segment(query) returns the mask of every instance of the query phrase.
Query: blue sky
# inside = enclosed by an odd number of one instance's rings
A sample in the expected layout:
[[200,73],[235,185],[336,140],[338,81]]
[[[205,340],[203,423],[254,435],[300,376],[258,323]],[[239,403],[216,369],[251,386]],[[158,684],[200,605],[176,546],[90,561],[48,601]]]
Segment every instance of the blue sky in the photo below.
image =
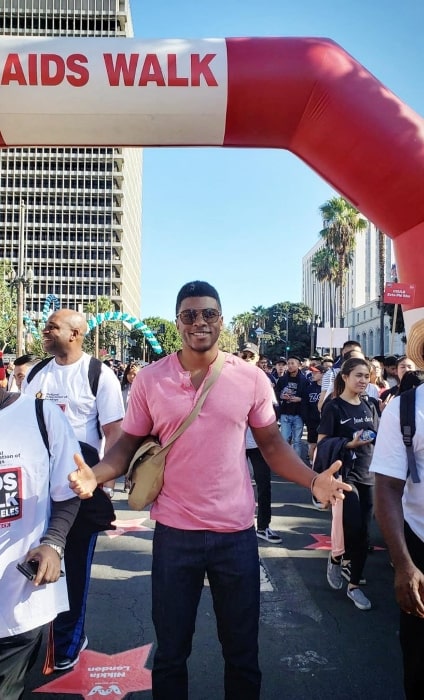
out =
[[[333,189],[294,155],[282,150],[203,148],[151,148],[144,150],[142,249],[142,318],[159,315],[172,321],[176,294],[183,283],[195,279],[205,279],[216,286],[221,296],[225,321],[257,305],[269,306],[282,301],[301,302],[301,258],[317,240],[321,224],[318,207],[335,193]],[[423,69],[424,65],[424,4],[418,0],[406,0],[402,3],[392,0],[305,0],[301,3],[285,0],[217,0],[204,3],[199,0],[163,0],[159,2],[131,0],[135,36],[149,39],[271,36],[328,37],[338,43],[419,114],[424,115]]]

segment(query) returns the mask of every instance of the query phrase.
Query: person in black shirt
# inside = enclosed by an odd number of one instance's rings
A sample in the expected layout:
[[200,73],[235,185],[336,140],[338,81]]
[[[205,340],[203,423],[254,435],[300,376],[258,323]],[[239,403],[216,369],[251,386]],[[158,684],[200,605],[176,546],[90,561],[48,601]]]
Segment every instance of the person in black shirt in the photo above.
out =
[[335,380],[335,391],[336,397],[325,406],[318,430],[318,442],[326,437],[347,438],[345,448],[350,451],[351,459],[343,461],[342,478],[352,486],[352,491],[347,493],[343,505],[343,530],[345,545],[344,572],[342,572],[342,557],[333,557],[330,552],[327,569],[327,579],[331,587],[336,589],[342,586],[342,575],[349,579],[347,595],[360,610],[367,610],[371,608],[371,604],[359,587],[368,551],[370,525],[373,503],[373,475],[369,471],[373,450],[373,439],[362,439],[365,431],[377,431],[378,423],[378,416],[374,405],[361,398],[369,381],[370,367],[368,362],[361,358],[352,358],[344,362]]

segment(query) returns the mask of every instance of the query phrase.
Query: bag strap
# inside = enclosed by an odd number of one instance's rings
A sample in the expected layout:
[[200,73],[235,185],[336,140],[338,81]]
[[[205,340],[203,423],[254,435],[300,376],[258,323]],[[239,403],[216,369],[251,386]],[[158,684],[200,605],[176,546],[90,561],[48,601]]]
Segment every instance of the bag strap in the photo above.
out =
[[48,434],[45,422],[43,407],[43,399],[39,398],[35,398],[35,408],[38,426],[45,446],[50,458],[50,454]]
[[213,369],[209,377],[205,383],[201,394],[192,410],[181,425],[173,434],[166,443],[156,454],[158,455],[163,453],[167,454],[172,445],[181,434],[188,428],[198,415],[205,401],[207,396],[213,385],[218,378],[225,362],[225,353],[220,351],[214,365]]
[[415,417],[415,388],[412,388],[400,394],[400,406],[399,410],[400,418],[400,426],[403,440],[406,450],[407,455],[408,473],[411,477],[412,483],[420,483],[420,479],[418,474],[413,445],[413,438],[416,430]]

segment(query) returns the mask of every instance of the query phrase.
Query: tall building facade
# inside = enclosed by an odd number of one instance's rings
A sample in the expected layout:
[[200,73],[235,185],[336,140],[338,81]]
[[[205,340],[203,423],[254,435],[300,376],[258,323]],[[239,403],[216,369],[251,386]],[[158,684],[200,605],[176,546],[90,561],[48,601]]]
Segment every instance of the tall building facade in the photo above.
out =
[[[347,274],[345,293],[345,325],[349,330],[349,338],[360,342],[366,355],[371,357],[380,353],[380,311],[378,307],[380,291],[379,250],[378,231],[372,223],[368,222],[367,229],[357,235],[353,259]],[[310,307],[315,315],[320,317],[321,325],[329,327],[339,327],[338,308],[338,293],[333,285],[326,282],[319,282],[313,272],[312,260],[315,254],[324,244],[324,240],[319,240],[302,259],[302,276],[303,280],[302,301]],[[384,353],[404,353],[404,345],[400,336],[396,334],[392,337],[389,317],[385,315],[383,336],[384,340]],[[392,240],[385,236],[385,281],[391,281],[391,272],[394,261]]]
[[[26,311],[38,318],[48,295],[56,295],[61,306],[84,310],[89,303],[95,307],[98,297],[104,296],[111,300],[114,310],[126,312],[139,318],[141,306],[141,215],[142,149],[107,147],[26,148],[0,149],[0,258],[17,270],[24,260],[24,271],[31,268],[33,276],[32,290],[26,293]],[[133,37],[129,0],[0,0],[0,34],[6,36]],[[19,233],[22,226],[24,231],[24,250],[20,250]]]

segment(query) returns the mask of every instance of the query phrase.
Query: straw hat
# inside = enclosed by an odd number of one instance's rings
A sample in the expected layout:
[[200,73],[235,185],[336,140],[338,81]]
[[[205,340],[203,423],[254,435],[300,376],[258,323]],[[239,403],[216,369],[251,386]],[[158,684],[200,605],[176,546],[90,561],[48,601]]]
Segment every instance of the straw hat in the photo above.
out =
[[424,318],[415,322],[412,326],[408,335],[406,353],[407,357],[413,361],[418,369],[424,369]]

